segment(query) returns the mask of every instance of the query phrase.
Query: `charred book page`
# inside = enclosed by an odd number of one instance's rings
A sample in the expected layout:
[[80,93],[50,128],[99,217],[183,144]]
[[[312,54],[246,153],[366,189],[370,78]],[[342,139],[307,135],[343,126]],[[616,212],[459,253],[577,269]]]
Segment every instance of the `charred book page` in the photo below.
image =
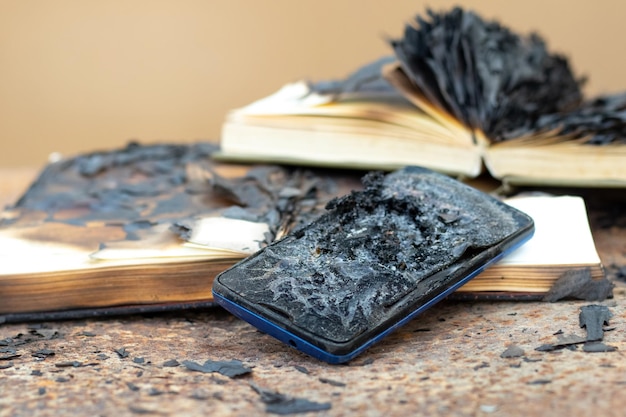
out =
[[282,341],[327,362],[340,363],[351,359],[383,336],[434,304],[476,275],[484,268],[530,238],[534,229],[532,220],[526,215],[490,196],[448,177],[423,168],[410,167],[388,174],[370,173],[363,180],[365,189],[334,200],[327,205],[327,212],[314,222],[299,229],[217,276],[213,290],[216,301],[233,313]]

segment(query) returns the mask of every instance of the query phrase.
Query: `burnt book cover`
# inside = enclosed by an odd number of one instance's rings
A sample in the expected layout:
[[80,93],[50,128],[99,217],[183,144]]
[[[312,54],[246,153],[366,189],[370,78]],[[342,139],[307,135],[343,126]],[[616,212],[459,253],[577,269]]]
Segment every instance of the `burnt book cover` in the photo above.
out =
[[[125,148],[87,153],[48,164],[16,203],[6,208],[0,215],[0,244],[4,246],[2,257],[3,270],[0,274],[0,320],[8,321],[71,318],[190,308],[196,306],[205,307],[212,304],[211,284],[215,275],[299,225],[318,216],[326,202],[335,195],[338,184],[329,174],[318,175],[309,170],[268,165],[235,165],[216,162],[210,157],[217,147],[209,143],[143,145],[130,142]],[[208,220],[226,221],[226,238],[236,240],[228,228],[234,224],[254,227],[256,233],[251,241],[239,242],[239,247],[219,247],[220,241],[189,245],[201,221]]]

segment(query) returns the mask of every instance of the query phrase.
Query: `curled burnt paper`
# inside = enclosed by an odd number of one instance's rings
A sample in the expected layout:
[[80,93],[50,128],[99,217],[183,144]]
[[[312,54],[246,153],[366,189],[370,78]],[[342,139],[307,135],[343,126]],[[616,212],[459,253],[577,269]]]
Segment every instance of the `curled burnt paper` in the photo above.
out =
[[414,23],[406,26],[403,38],[391,41],[392,46],[404,72],[427,99],[439,109],[451,115],[472,129],[480,129],[493,141],[504,140],[506,133],[532,122],[542,115],[570,110],[578,106],[582,99],[581,86],[583,82],[574,75],[566,58],[549,51],[544,40],[539,35],[521,36],[496,21],[489,21],[470,11],[457,7],[448,12],[439,13],[429,10],[426,16],[417,16]]
[[397,59],[393,56],[384,56],[359,68],[344,79],[315,82],[310,85],[312,91],[321,94],[330,94],[338,97],[342,95],[356,92],[363,93],[380,93],[401,96],[382,76],[382,66],[393,62]]
[[626,92],[600,96],[587,101],[575,109],[570,111],[545,114],[536,119],[529,119],[522,125],[503,134],[503,138],[514,138],[532,133],[539,134],[545,132],[554,132],[558,135],[589,145],[599,145],[626,144]]
[[543,301],[554,302],[564,299],[570,298],[591,301],[602,301],[611,296],[612,294],[613,285],[606,277],[599,280],[593,280],[589,268],[573,269],[564,273],[557,279],[543,299]]

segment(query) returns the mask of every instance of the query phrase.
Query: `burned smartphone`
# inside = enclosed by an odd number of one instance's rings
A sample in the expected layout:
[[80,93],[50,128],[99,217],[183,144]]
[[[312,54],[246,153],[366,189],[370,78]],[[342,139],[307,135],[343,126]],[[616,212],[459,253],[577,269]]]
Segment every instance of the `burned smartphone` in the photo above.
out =
[[242,261],[217,276],[213,288],[215,300],[230,312],[289,345],[329,363],[341,363],[351,359],[392,331],[439,301],[532,236],[535,227],[530,217],[490,196],[444,175],[420,167],[408,167],[387,175],[372,173],[364,177],[364,189],[331,201],[321,217]]

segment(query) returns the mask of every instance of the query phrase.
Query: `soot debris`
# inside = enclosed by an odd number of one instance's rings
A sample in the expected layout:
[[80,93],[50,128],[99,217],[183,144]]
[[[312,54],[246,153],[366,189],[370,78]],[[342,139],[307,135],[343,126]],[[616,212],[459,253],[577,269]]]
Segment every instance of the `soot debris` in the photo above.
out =
[[55,366],[59,368],[77,367],[81,367],[82,365],[82,363],[77,361],[67,361],[63,362],[59,362],[55,363]]
[[479,364],[474,366],[473,369],[475,371],[486,368],[489,368],[490,366],[490,364],[484,361]]
[[597,353],[612,352],[617,350],[617,348],[616,347],[607,345],[601,342],[588,342],[583,345],[583,350],[584,352],[593,353]]
[[603,339],[604,330],[603,329],[603,325],[608,325],[612,314],[608,308],[608,307],[600,305],[590,305],[581,307],[579,318],[580,328],[585,327],[587,332],[587,341],[599,341]]
[[586,344],[586,338],[577,335],[571,334],[561,334],[563,333],[557,335],[557,342],[553,344],[544,344],[536,348],[535,350],[541,352],[549,352],[558,351],[564,349],[572,350],[576,350],[578,345]]
[[196,362],[186,360],[181,363],[189,370],[205,373],[211,373],[216,372],[228,377],[232,378],[250,373],[252,372],[252,369],[243,365],[241,361],[237,360],[223,361],[216,361],[208,360],[203,364],[199,364]]
[[126,382],[127,387],[132,391],[136,391],[135,392],[140,390],[140,387],[135,384],[131,382]]
[[599,280],[593,280],[589,268],[573,269],[564,273],[557,279],[543,299],[544,301],[553,302],[568,298],[580,299],[588,301],[602,301],[611,296],[614,285],[605,277]]
[[162,365],[164,367],[177,367],[181,364],[175,359],[165,361]]
[[121,359],[126,358],[129,356],[130,352],[126,350],[127,349],[123,347],[115,350],[115,352]]
[[[481,249],[494,245],[518,229],[518,221],[510,208],[483,194],[442,175],[413,167],[389,174],[372,173],[364,178],[365,189],[332,201],[327,206],[328,212],[310,226],[295,230],[292,234],[245,261],[236,274],[223,274],[219,281],[252,303],[268,306],[289,317],[292,323],[315,334],[322,334],[335,341],[349,340],[388,314],[388,308],[415,289],[426,296],[448,280],[450,273],[437,273],[467,262]],[[239,279],[240,272],[246,279]]]
[[17,354],[15,350],[12,350],[7,353],[0,355],[0,361],[7,361],[13,359],[15,359],[21,357],[21,354]]
[[397,59],[393,56],[385,56],[373,62],[363,66],[345,78],[340,80],[321,81],[310,85],[312,91],[319,94],[328,94],[336,96],[339,100],[342,94],[347,94],[357,92],[384,93],[388,95],[401,95],[382,77],[382,67],[395,61]]
[[306,367],[299,365],[294,365],[294,368],[298,371],[304,374],[310,374],[310,372]]
[[[56,330],[58,329],[50,328],[45,324],[30,325],[27,333],[18,333],[17,335],[3,339],[0,339],[0,346],[7,347],[13,351],[15,347],[32,343],[42,340],[49,340],[58,339],[64,337]],[[0,351],[1,352],[5,351],[3,347]]]
[[284,394],[259,387],[255,384],[251,383],[250,385],[254,391],[260,395],[261,399],[266,405],[266,412],[274,414],[285,415],[300,413],[328,410],[331,409],[331,403],[318,403],[302,398],[291,397]]
[[612,329],[604,329],[603,325],[608,325],[612,314],[607,306],[597,305],[590,305],[581,307],[579,315],[579,324],[581,328],[585,327],[587,331],[587,336],[583,337],[571,334],[565,334],[561,331],[554,333],[557,337],[557,342],[553,344],[544,344],[534,349],[537,351],[546,352],[550,352],[566,348],[570,350],[576,350],[578,345],[583,345],[583,352],[611,352],[616,350],[615,347],[606,345],[601,342],[604,336],[604,332]]
[[516,345],[511,345],[499,356],[502,358],[516,358],[524,356],[524,350],[520,347]]
[[573,334],[558,334],[557,337],[557,341],[554,346],[558,348],[563,347],[568,347],[580,344],[585,343],[586,339],[577,335]]
[[345,387],[346,385],[346,383],[327,378],[321,377],[319,379],[320,382],[331,385],[331,386],[340,387]]
[[538,379],[536,380],[530,381],[526,384],[531,385],[544,385],[549,384],[553,381],[552,380],[544,379]]

